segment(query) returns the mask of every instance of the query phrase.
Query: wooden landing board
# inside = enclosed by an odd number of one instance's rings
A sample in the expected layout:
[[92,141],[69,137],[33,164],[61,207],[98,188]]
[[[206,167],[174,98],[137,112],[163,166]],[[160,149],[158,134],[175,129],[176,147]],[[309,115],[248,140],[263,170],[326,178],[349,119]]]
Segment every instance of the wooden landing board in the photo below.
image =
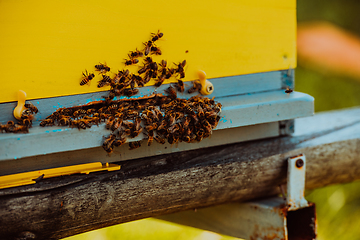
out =
[[[221,118],[214,132],[224,129],[230,129],[230,135],[233,128],[280,121],[309,116],[313,114],[314,110],[314,98],[304,93],[296,92],[288,94],[281,90],[246,95],[232,96],[219,99],[223,106],[220,116]],[[93,148],[101,146],[103,140],[102,136],[108,136],[110,132],[106,130],[103,123],[98,126],[93,126],[89,129],[83,130],[79,130],[76,128],[63,127],[59,126],[47,127],[34,126],[25,134],[16,134],[12,133],[0,135],[0,160],[17,159],[31,156]],[[195,144],[182,144],[180,148],[172,148],[170,152],[182,151],[198,148],[225,144],[231,138],[226,135],[222,135],[218,139],[215,135],[210,138],[213,143]],[[146,156],[157,155],[169,152],[163,149],[158,151],[151,146],[152,151],[145,151],[143,147],[132,151],[129,155],[123,154],[119,160],[124,160],[136,158],[132,152],[142,152],[141,157]],[[266,131],[260,130],[251,139],[265,138],[269,136]],[[128,139],[128,141],[138,141],[144,138],[142,133],[138,137]],[[231,142],[239,142],[239,138],[235,137]],[[245,137],[244,141],[251,140]],[[146,141],[142,143],[146,146]],[[105,150],[103,153],[106,156]]]
[[[2,81],[0,102],[16,101],[16,94],[19,89],[26,91],[28,99],[34,99],[97,92],[96,83],[101,77],[97,75],[90,86],[80,86],[81,73],[85,70],[94,71],[94,65],[105,61],[111,68],[113,73],[124,67],[124,60],[130,50],[143,49],[142,42],[148,41],[151,33],[160,30],[165,35],[157,42],[164,55],[154,57],[155,62],[165,58],[169,63],[187,60],[186,81],[197,79],[196,72],[200,69],[205,71],[208,79],[292,68],[296,68],[296,0],[255,1],[247,0],[240,1],[232,0],[220,2],[215,0],[201,1],[163,1],[159,0],[117,1],[113,0],[97,1],[75,1],[66,0],[59,2],[40,0],[26,0],[24,1],[4,1],[0,3],[0,69]],[[135,66],[131,71],[137,71]]]

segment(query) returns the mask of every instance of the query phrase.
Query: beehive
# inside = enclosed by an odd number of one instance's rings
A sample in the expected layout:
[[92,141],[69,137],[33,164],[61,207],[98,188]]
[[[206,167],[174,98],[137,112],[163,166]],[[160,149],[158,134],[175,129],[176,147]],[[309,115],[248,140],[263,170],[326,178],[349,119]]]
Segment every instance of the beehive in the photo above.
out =
[[[186,150],[280,135],[291,132],[293,127],[291,119],[311,115],[313,111],[313,98],[305,94],[295,92],[288,94],[283,91],[287,87],[293,88],[293,70],[296,66],[296,2],[283,0],[231,1],[145,1],[70,1],[52,2],[37,0],[17,2],[1,2],[0,9],[1,48],[0,65],[3,80],[0,98],[0,123],[10,120],[16,103],[18,90],[26,91],[27,99],[40,109],[36,119],[43,119],[58,108],[82,105],[101,100],[105,90],[96,87],[96,82],[101,79],[101,75],[96,75],[91,84],[80,86],[83,71],[94,72],[94,65],[105,61],[111,68],[112,74],[124,68],[124,61],[130,51],[143,48],[151,33],[161,32],[165,35],[156,42],[164,54],[152,57],[158,62],[165,58],[169,63],[187,61],[185,83],[190,87],[192,81],[197,79],[199,70],[203,70],[214,87],[214,92],[207,96],[223,104],[222,118],[212,138],[194,144],[180,143],[176,145],[156,145],[131,151],[121,148],[109,158],[101,149],[102,135],[106,135],[106,130],[101,124],[85,131],[63,127],[39,128],[35,122],[29,134],[0,134],[0,157],[3,174],[96,161],[100,159],[110,162]],[[143,97],[162,90],[177,79],[172,78],[156,89],[152,80],[133,97]],[[40,155],[45,159],[41,164],[32,160]],[[129,71],[137,71],[137,66],[131,66]],[[195,95],[182,94],[182,99]]]

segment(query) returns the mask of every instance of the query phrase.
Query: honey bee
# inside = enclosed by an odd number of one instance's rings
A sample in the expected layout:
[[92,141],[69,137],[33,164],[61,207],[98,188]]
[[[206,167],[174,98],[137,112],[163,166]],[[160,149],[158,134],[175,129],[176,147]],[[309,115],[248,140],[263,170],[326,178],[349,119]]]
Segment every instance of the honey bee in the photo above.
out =
[[141,122],[141,118],[136,118],[133,126],[131,129],[130,133],[130,137],[134,138],[135,137],[136,137],[141,133],[143,129],[140,124]]
[[141,145],[141,141],[137,141],[133,142],[130,142],[129,145],[129,150],[132,150],[140,147]]
[[285,91],[285,93],[289,94],[294,91],[290,88],[288,86]]
[[184,61],[179,63],[180,64],[175,64],[177,67],[176,72],[183,72],[184,70],[184,68],[186,64],[186,60],[182,60]]
[[142,74],[146,72],[148,69],[149,68],[148,65],[143,64],[145,65],[140,69],[138,70],[138,74]]
[[148,139],[147,144],[149,147],[152,143],[154,139],[154,135],[153,131],[150,131],[147,133],[144,132],[144,135],[147,135],[147,141]]
[[128,54],[129,58],[134,58],[143,57],[143,53],[140,51],[136,49],[136,51],[131,51],[129,55]]
[[54,119],[52,118],[47,118],[49,119],[44,119],[44,120],[40,122],[40,126],[44,127],[47,126],[53,126],[54,124]]
[[136,83],[138,87],[143,87],[145,84],[142,77],[140,75],[132,74],[132,78],[133,82],[134,82]]
[[114,142],[116,138],[116,135],[112,134],[111,134],[106,138],[105,139],[102,146],[103,146],[104,150],[109,154],[111,154],[113,152],[113,148]]
[[126,97],[130,97],[137,94],[139,91],[138,89],[130,89],[128,88],[123,90],[123,95],[128,96]]
[[106,129],[110,129],[113,124],[115,120],[116,119],[112,116],[111,116],[107,119],[106,124],[106,126],[105,124]]
[[167,61],[165,60],[161,60],[161,63],[160,61],[159,65],[162,69],[166,69],[167,63]]
[[157,142],[161,144],[165,144],[165,139],[159,136],[154,136],[154,138]]
[[126,60],[125,63],[126,66],[134,64],[136,64],[140,61],[138,59],[134,58],[132,59]]
[[157,55],[161,55],[162,53],[160,49],[160,48],[154,46],[153,45],[150,49],[151,54]]
[[184,82],[183,81],[179,79],[177,84],[175,85],[178,92],[184,92]]
[[154,42],[158,40],[159,38],[163,37],[163,33],[159,32],[161,31],[159,29],[157,33],[152,33],[152,40],[150,41]]
[[78,118],[82,116],[86,115],[87,111],[86,113],[86,110],[82,109],[80,109],[78,110],[73,113],[73,117],[76,118]]
[[86,69],[84,74],[84,72],[82,73],[83,75],[83,77],[80,83],[81,87],[82,86],[90,82],[90,80],[91,80],[96,76],[92,73],[88,73]]
[[147,41],[149,42],[143,43],[145,46],[144,53],[146,57],[150,52],[152,45],[153,47],[153,42],[151,41]]
[[193,87],[191,87],[188,91],[189,94],[193,93],[197,91],[200,92],[201,88],[202,88],[201,83],[197,81],[193,81],[192,84],[193,82]]
[[162,75],[160,76],[159,76],[154,85],[156,87],[160,87],[163,83],[165,81],[165,77],[166,76]]
[[126,143],[126,139],[124,136],[123,138],[117,139],[114,141],[114,146],[117,147],[118,147]]
[[175,99],[177,98],[177,94],[175,90],[171,85],[170,87],[169,87],[164,91],[167,93],[168,93],[170,98]]
[[95,65],[96,71],[97,71],[101,72],[98,74],[102,73],[105,73],[110,71],[110,67],[106,65],[108,64],[104,63],[106,64],[99,63],[98,65]]
[[36,113],[34,114],[38,113],[38,108],[34,106],[31,102],[27,102],[29,103],[25,103],[25,105],[23,105],[31,111],[31,113]]
[[59,121],[59,125],[62,126],[66,126],[70,125],[72,121],[70,117],[68,116],[62,116]]
[[176,69],[170,68],[168,68],[165,76],[165,79],[168,79],[172,77],[175,72]]
[[16,124],[13,128],[11,132],[16,133],[22,132],[23,133],[28,133],[29,131],[29,130],[28,126],[22,125],[20,125]]
[[153,123],[145,127],[145,130],[149,132],[157,129],[158,125],[156,122],[154,123]]
[[120,128],[122,124],[122,120],[118,119],[119,120],[115,120],[111,126],[110,128],[113,132],[114,131],[119,128]]
[[110,84],[112,81],[112,80],[109,76],[105,75],[102,75],[103,79],[99,81],[97,87],[99,88],[110,85]]
[[71,121],[71,127],[76,127],[80,130],[81,129],[86,129],[88,126],[90,129],[91,125],[87,124],[90,123],[86,120],[82,119],[78,120],[75,120]]
[[[151,62],[149,65],[149,69],[150,69],[156,72],[158,70],[158,66],[156,62]],[[154,75],[153,78],[155,78]]]

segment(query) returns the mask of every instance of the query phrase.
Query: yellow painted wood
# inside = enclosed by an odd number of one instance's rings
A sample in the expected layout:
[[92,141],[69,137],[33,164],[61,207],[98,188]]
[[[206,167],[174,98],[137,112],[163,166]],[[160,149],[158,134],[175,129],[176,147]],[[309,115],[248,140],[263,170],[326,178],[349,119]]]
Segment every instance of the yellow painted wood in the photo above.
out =
[[83,164],[64,167],[54,168],[28,172],[8,175],[4,176],[0,176],[0,189],[18,186],[33,184],[37,181],[33,180],[42,176],[42,178],[48,178],[79,173],[85,174],[89,174],[90,172],[105,171],[103,170],[111,171],[120,170],[120,165],[114,164],[103,164],[100,162],[95,162],[93,163]]
[[[77,0],[48,1],[42,0],[25,0],[23,1],[0,1],[0,59],[1,87],[0,102],[15,101],[19,89],[24,90],[27,94],[28,99],[42,98],[93,92],[103,90],[96,88],[96,83],[101,77],[97,75],[90,86],[79,86],[83,70],[94,71],[94,65],[105,61],[111,68],[113,73],[124,67],[124,59],[129,51],[143,48],[142,43],[150,39],[150,33],[160,29],[164,36],[158,43],[163,52],[163,56],[155,57],[156,62],[165,59],[170,63],[187,60],[186,81],[197,79],[197,70],[204,70],[208,78],[220,77],[292,68],[296,67],[296,0],[236,0],[218,1],[214,0],[198,1],[188,0],[178,1],[144,0],[130,1],[108,0],[101,1]],[[136,67],[129,70],[135,71]]]

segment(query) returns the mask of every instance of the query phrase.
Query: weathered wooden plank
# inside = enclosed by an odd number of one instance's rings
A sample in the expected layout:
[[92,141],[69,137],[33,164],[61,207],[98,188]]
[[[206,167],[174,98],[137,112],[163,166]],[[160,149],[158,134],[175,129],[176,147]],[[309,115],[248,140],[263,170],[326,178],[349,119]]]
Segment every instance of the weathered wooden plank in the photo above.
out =
[[[286,158],[301,153],[305,154],[307,159],[306,188],[310,189],[324,186],[329,184],[350,182],[360,178],[360,108],[335,113],[319,114],[314,117],[296,121],[296,126],[300,129],[304,126],[318,125],[318,128],[304,130],[302,134],[296,131],[294,136],[276,138],[209,148],[121,162],[122,171],[114,172],[62,177],[44,180],[34,185],[0,190],[0,232],[4,239],[13,239],[24,231],[28,231],[36,235],[38,239],[56,239],[103,227],[138,219],[234,201],[243,201],[273,195],[278,192],[278,185],[286,182]],[[327,138],[327,143],[317,140]],[[336,117],[337,121],[332,121]]]

